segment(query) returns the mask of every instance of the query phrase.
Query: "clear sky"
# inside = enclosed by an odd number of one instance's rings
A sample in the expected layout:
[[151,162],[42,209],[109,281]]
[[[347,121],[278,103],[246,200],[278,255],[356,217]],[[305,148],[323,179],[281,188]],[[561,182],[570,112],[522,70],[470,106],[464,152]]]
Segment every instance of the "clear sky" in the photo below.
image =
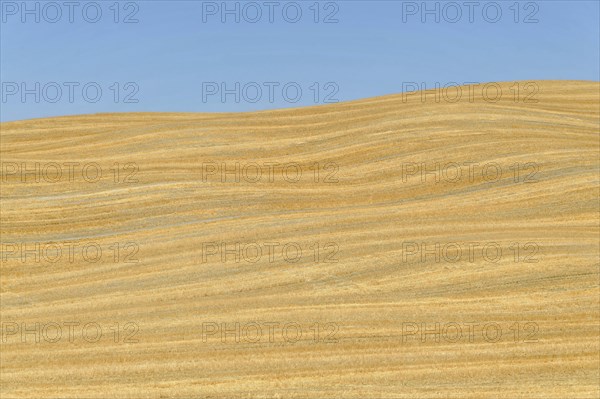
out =
[[81,1],[9,1],[1,0],[0,75],[2,83],[1,121],[7,121],[52,116],[104,112],[159,111],[192,112],[223,112],[295,107],[334,101],[342,101],[401,92],[412,81],[430,88],[436,84],[545,79],[600,80],[599,1],[499,1],[414,2],[398,1],[302,1],[136,1]]

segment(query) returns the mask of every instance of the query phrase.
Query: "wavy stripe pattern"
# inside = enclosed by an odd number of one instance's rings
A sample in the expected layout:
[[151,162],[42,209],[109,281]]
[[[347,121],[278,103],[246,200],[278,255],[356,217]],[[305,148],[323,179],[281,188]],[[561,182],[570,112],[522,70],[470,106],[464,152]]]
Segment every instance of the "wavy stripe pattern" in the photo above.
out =
[[534,101],[514,100],[514,82],[500,83],[504,96],[494,103],[476,91],[473,100],[435,101],[435,93],[389,96],[324,106],[240,114],[137,113],[85,115],[1,123],[2,188],[1,201],[2,258],[0,288],[2,331],[0,378],[2,397],[135,398],[250,397],[321,398],[475,398],[504,396],[514,398],[597,398],[600,394],[599,168],[600,88],[599,82],[537,81]]

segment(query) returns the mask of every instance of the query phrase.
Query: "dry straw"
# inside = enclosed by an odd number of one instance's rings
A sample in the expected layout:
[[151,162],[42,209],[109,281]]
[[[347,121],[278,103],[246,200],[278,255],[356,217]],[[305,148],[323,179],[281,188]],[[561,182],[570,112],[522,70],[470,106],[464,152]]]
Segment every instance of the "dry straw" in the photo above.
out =
[[[554,398],[599,396],[599,83],[540,80],[523,92],[526,82],[508,82],[455,100],[455,91],[397,95],[317,107],[238,114],[135,113],[75,116],[4,123],[1,127],[2,195],[1,313],[2,317],[1,397],[131,397],[474,398],[493,397]],[[504,95],[495,101],[498,87]]]

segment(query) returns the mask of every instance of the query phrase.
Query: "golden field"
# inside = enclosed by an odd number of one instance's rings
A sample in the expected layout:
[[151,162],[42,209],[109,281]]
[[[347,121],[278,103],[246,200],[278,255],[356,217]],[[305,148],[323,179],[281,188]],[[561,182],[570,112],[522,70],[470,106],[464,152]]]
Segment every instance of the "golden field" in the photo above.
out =
[[502,97],[494,102],[478,88],[452,103],[453,93],[415,93],[305,108],[232,114],[145,113],[84,115],[1,123],[1,315],[0,394],[1,398],[596,398],[600,396],[599,168],[600,164],[600,83],[576,81],[501,82]]

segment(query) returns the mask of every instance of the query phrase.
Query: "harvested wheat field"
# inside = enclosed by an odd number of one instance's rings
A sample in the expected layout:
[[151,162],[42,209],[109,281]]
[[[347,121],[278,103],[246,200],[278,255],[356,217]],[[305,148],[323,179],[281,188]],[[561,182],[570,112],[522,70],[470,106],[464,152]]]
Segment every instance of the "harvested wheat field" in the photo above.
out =
[[2,187],[1,344],[1,398],[539,398],[598,398],[600,394],[599,191],[600,83],[576,81],[509,82],[483,87],[462,87],[462,97],[455,100],[457,89],[395,95],[316,107],[237,114],[136,113],[87,115],[11,122],[1,124]]

